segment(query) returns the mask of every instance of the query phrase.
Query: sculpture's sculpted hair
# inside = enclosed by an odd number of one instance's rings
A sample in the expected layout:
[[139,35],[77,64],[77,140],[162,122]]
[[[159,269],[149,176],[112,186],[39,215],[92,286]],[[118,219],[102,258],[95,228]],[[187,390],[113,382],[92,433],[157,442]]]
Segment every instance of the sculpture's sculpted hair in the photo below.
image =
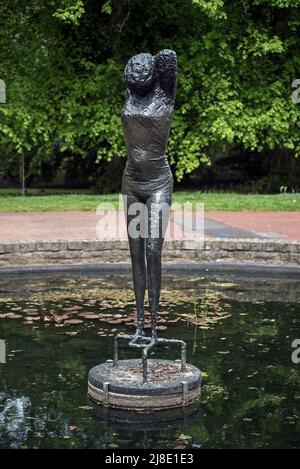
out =
[[125,85],[131,92],[136,93],[140,95],[144,95],[150,92],[154,87],[154,86],[157,81],[157,73],[156,68],[155,57],[148,53],[142,53],[132,57],[128,62],[125,69]]

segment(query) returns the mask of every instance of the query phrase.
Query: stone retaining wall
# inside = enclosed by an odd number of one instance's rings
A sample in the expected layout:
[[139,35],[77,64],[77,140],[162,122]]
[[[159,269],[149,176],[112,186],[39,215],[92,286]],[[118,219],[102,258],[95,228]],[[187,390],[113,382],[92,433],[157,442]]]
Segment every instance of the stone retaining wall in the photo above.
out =
[[[163,260],[169,262],[213,261],[238,262],[264,262],[272,264],[279,263],[286,263],[300,265],[300,241],[263,240],[245,239],[215,239],[208,239],[202,243],[195,240],[167,240],[164,245]],[[34,241],[0,242],[0,266],[19,265],[67,264],[112,263],[130,262],[127,240],[77,240],[61,241]]]

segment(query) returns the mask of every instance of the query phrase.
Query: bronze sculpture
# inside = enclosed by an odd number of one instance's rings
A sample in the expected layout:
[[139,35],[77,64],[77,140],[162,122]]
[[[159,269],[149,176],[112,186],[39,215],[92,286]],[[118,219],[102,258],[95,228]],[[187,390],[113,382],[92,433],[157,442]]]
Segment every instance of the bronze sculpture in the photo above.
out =
[[[106,407],[149,412],[185,407],[195,403],[200,395],[201,373],[197,368],[186,362],[186,344],[183,340],[157,337],[157,320],[161,283],[161,255],[170,209],[173,187],[173,178],[166,156],[166,149],[170,132],[176,91],[177,61],[175,51],[163,50],[155,56],[143,53],[132,57],[127,64],[125,71],[126,99],[122,114],[122,119],[128,158],[123,177],[122,191],[127,220],[127,227],[132,263],[132,270],[138,317],[137,329],[134,335],[118,334],[114,336],[113,359],[92,368],[89,373],[88,384],[88,393],[92,400]],[[169,360],[148,358],[149,351],[156,345],[176,346],[181,349],[181,359]],[[150,337],[144,334],[145,317],[144,310],[144,303],[146,287],[146,275],[148,279],[149,302],[152,324],[152,333]],[[130,348],[142,351],[141,359],[119,359],[119,347],[121,341],[127,341]]]
[[[152,324],[152,339],[157,342],[157,316],[159,304],[161,281],[161,253],[172,199],[173,183],[172,173],[166,157],[166,149],[170,132],[176,92],[177,70],[177,56],[173,50],[161,50],[155,57],[148,53],[141,53],[131,58],[128,62],[125,69],[126,100],[122,113],[122,120],[127,152],[127,162],[123,177],[122,193],[127,202],[123,204],[126,208],[127,227],[132,263],[132,271],[138,318],[137,327],[135,337],[144,336],[144,304],[147,276],[149,301]],[[136,215],[138,209],[142,214],[139,236],[132,235],[129,228],[131,222]]]

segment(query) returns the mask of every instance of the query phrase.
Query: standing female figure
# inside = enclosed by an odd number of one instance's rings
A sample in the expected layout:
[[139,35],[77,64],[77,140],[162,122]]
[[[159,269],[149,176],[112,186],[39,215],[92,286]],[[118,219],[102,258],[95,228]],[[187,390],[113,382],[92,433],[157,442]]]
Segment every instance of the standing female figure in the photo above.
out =
[[[147,282],[152,326],[152,337],[156,342],[157,336],[157,321],[161,284],[161,254],[171,206],[173,186],[173,178],[166,156],[166,150],[170,132],[176,91],[177,67],[177,61],[176,52],[169,50],[163,50],[154,56],[148,53],[142,53],[131,58],[128,62],[125,69],[126,100],[122,113],[122,122],[127,152],[127,161],[123,177],[122,191],[127,222],[127,227],[132,265],[133,280],[137,309],[138,318],[136,336],[144,336],[144,301]],[[139,224],[135,225],[138,218]]]

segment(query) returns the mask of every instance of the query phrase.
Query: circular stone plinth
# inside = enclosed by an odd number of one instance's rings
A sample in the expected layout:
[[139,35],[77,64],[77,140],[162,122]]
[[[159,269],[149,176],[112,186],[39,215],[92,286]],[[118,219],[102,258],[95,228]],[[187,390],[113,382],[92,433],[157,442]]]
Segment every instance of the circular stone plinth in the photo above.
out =
[[142,374],[142,365],[141,360],[120,360],[115,368],[111,362],[106,362],[91,369],[89,373],[88,384],[88,394],[92,400],[104,406],[122,409],[144,411],[150,411],[174,408],[187,406],[196,402],[200,396],[201,376],[200,370],[189,364],[186,365],[186,370],[181,372],[181,364],[177,362],[168,360],[148,359],[148,383],[143,383]]

